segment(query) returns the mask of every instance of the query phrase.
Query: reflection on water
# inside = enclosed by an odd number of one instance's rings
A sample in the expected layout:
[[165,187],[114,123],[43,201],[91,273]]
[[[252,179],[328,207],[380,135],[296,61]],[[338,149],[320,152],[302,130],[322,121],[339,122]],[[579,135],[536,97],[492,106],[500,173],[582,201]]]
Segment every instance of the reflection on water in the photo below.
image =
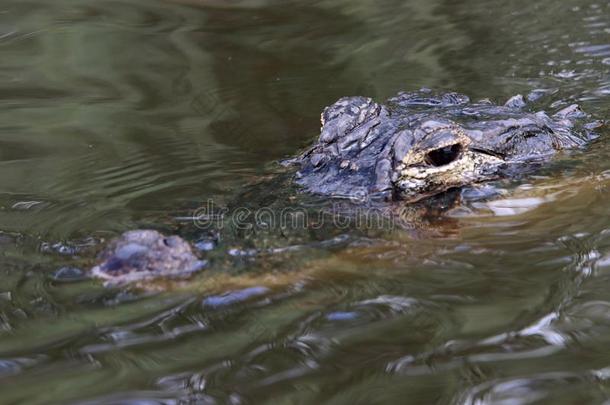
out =
[[[320,109],[342,96],[362,94],[382,99],[399,91],[425,87],[461,91],[473,97],[502,101],[517,93],[531,93],[532,108],[554,110],[576,101],[596,119],[608,119],[610,88],[610,3],[602,1],[393,1],[157,0],[23,2],[8,0],[0,8],[0,262],[0,388],[2,403],[179,403],[257,403],[273,401],[289,403],[602,403],[610,387],[610,236],[608,198],[610,150],[604,133],[585,151],[573,153],[534,175],[463,192],[468,202],[452,208],[417,237],[401,231],[360,234],[336,230],[293,241],[290,235],[256,234],[253,239],[268,248],[262,255],[236,234],[229,244],[183,220],[208,198],[226,205],[239,194],[251,205],[276,196],[272,189],[257,197],[242,187],[277,170],[273,162],[297,152],[317,135]],[[107,289],[83,273],[98,246],[117,232],[144,226],[183,233],[212,259],[213,269],[192,281],[174,284],[170,291]]]

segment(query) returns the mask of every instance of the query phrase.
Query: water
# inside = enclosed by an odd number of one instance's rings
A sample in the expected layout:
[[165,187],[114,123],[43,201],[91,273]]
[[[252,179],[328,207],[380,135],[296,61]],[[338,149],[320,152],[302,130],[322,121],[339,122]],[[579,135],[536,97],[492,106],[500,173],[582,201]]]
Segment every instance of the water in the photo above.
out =
[[[494,184],[497,196],[453,209],[415,238],[411,232],[385,232],[369,235],[338,231],[313,243],[248,255],[249,244],[233,247],[232,256],[217,254],[214,241],[187,220],[208,198],[221,205],[233,200],[246,185],[278,170],[273,162],[296,153],[317,135],[320,109],[344,95],[369,95],[381,100],[399,91],[425,87],[458,91],[499,102],[517,93],[544,88],[538,107],[552,110],[568,102],[578,102],[597,119],[610,118],[610,3],[602,1],[385,1],[166,0],[29,2],[6,0],[0,7],[0,344],[0,403],[264,403],[453,403],[458,404],[607,403],[610,399],[610,236],[609,219],[610,152],[605,131],[587,150],[569,155],[532,177]],[[214,259],[213,269],[188,282],[146,289],[106,288],[85,276],[93,253],[109,236],[142,226],[186,234]]]

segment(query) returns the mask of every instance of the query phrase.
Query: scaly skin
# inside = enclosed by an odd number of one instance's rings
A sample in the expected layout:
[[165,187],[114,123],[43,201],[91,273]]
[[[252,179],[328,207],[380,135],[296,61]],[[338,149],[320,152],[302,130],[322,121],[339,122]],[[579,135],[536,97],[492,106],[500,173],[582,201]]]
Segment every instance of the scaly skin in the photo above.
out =
[[193,253],[190,245],[180,237],[176,236],[167,237],[154,230],[136,230],[123,233],[120,237],[111,241],[99,256],[100,263],[92,268],[92,275],[101,278],[114,285],[153,279],[159,277],[179,278],[188,276],[204,267],[205,263],[197,258]]
[[291,162],[300,167],[297,181],[307,192],[337,197],[364,197],[387,200],[417,201],[453,188],[498,178],[514,171],[523,171],[526,165],[547,160],[559,150],[581,146],[587,142],[586,134],[575,130],[575,119],[587,116],[574,104],[550,116],[543,112],[526,112],[523,97],[515,96],[501,107],[488,102],[470,103],[468,97],[454,93],[435,95],[425,90],[415,93],[401,93],[381,105],[369,98],[359,97],[343,98],[323,111],[321,134],[314,146]]

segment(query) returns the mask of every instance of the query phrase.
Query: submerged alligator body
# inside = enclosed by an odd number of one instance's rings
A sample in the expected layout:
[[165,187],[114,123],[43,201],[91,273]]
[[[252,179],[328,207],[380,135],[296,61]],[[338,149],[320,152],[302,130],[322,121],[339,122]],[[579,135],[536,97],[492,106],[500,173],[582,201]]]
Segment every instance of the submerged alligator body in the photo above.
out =
[[[528,112],[523,96],[515,96],[502,106],[486,101],[471,103],[466,96],[455,93],[436,94],[423,90],[415,93],[401,93],[381,105],[368,97],[344,97],[323,111],[321,134],[313,146],[287,163],[298,168],[294,181],[306,192],[330,197],[391,202],[413,203],[449,190],[522,172],[547,160],[559,150],[583,146],[589,138],[588,127],[576,125],[578,121],[586,116],[577,105],[570,105],[550,115],[544,112]],[[145,280],[158,277],[180,277],[187,276],[204,267],[204,263],[195,256],[188,243],[178,236],[166,237],[155,231],[140,230],[127,232],[109,244],[99,257],[100,262],[93,270],[93,275],[114,284]]]

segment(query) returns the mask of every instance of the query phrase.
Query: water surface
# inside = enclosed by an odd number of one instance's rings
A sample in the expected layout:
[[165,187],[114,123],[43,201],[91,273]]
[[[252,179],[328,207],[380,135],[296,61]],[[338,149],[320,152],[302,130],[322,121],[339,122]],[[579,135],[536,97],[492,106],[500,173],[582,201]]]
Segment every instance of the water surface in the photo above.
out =
[[166,291],[110,288],[86,277],[87,259],[103,241],[123,231],[144,226],[182,234],[207,250],[207,234],[193,225],[187,217],[208,200],[227,205],[248,185],[278,170],[274,162],[298,152],[318,135],[320,110],[344,95],[366,95],[382,100],[401,90],[432,89],[461,91],[473,98],[502,102],[514,94],[542,90],[531,108],[553,110],[576,101],[597,120],[610,118],[610,3],[601,1],[393,0],[358,1],[200,0],[6,1],[0,7],[0,402],[9,404],[88,403],[364,403],[557,404],[604,403],[610,399],[610,233],[609,222],[610,148],[605,131],[587,149],[564,157],[532,177],[494,184],[497,196],[452,209],[425,232],[335,232],[298,246],[270,237],[265,254],[248,256],[249,244],[217,247],[210,272]]

